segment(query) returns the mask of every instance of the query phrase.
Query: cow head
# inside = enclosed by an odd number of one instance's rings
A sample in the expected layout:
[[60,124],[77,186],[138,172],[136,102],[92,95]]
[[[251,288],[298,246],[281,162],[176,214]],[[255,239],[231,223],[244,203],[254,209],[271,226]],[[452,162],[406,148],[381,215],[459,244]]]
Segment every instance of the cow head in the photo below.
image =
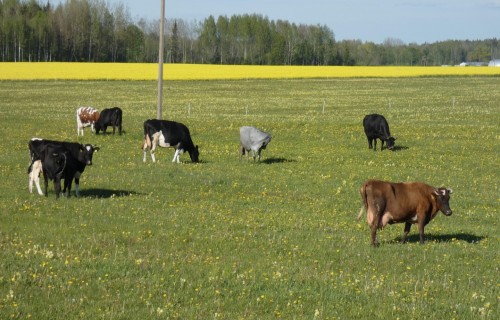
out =
[[95,133],[98,135],[101,130],[104,130],[104,126],[101,124],[100,117],[94,124]]
[[395,142],[396,138],[392,137],[390,137],[386,138],[387,149],[388,148],[389,150],[393,150],[394,146],[395,146]]
[[436,199],[436,203],[439,209],[444,215],[448,216],[452,215],[452,211],[449,205],[450,194],[452,193],[452,189],[441,187],[443,188],[438,188],[434,190],[433,195],[434,195]]
[[196,163],[199,162],[199,154],[198,145],[196,145],[194,149],[191,151],[189,153],[191,160]]
[[92,145],[90,144],[86,144],[84,145],[80,145],[81,155],[83,162],[87,165],[92,165],[92,160],[94,152],[96,152],[101,148]]

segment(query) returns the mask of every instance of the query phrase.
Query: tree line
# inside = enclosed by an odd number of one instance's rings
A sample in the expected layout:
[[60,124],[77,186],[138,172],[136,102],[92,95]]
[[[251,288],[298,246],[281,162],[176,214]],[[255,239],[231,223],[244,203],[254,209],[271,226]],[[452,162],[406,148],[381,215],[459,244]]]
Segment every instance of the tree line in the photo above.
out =
[[[210,16],[202,21],[185,21],[181,19],[167,19],[165,26],[165,62],[171,63],[249,64],[256,65],[454,65],[467,61],[487,63],[491,59],[500,58],[500,46],[498,39],[472,40],[453,40],[421,44],[406,44],[400,40],[389,38],[380,44],[355,40],[336,41],[333,31],[325,25],[309,25],[297,24],[284,20],[270,20],[263,15],[250,14],[216,17]],[[47,0],[0,0],[0,61],[65,61],[88,62],[158,62],[159,20],[151,21],[143,19],[134,21],[125,6],[120,3],[111,7],[105,0],[69,0],[54,6]]]

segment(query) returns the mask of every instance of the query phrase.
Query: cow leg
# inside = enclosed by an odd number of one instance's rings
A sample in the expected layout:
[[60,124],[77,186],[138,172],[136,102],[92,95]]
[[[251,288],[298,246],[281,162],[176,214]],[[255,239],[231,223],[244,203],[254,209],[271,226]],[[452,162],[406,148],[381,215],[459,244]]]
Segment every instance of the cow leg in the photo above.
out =
[[36,160],[38,161],[35,161],[32,167],[32,170],[30,174],[29,189],[30,193],[32,193],[32,187],[34,181],[36,186],[39,195],[44,195],[41,189],[40,184],[40,171],[42,171],[42,165],[40,160]]
[[155,156],[154,154],[158,146],[159,142],[159,136],[161,133],[161,132],[159,133],[155,133],[153,136],[153,141],[151,142],[150,153],[153,163],[157,162],[156,161]]
[[60,195],[61,191],[61,181],[58,177],[54,178],[54,186],[56,193],[56,199],[58,199]]
[[407,222],[405,224],[404,232],[401,240],[401,244],[405,243],[406,240],[411,228],[411,223]]
[[173,160],[171,161],[174,162],[180,163],[180,159],[181,149],[176,149]]
[[[80,191],[79,181],[81,176],[81,172],[76,172],[74,176],[75,177],[70,178],[66,179],[68,180],[68,185],[67,183],[68,189],[67,194],[68,198],[70,196],[70,192],[72,185],[73,178],[75,179],[75,196],[77,197],[81,196],[80,195],[79,189]],[[66,186],[65,184],[65,188],[66,190]]]
[[377,138],[373,139],[373,150],[376,151],[377,142]]
[[422,218],[422,220],[418,222],[418,227],[420,243],[421,244],[423,245],[424,243],[424,232],[425,222]]
[[255,150],[252,150],[253,161],[255,162],[256,158],[257,155]]
[[259,149],[258,152],[258,160],[260,163],[261,155],[261,150],[263,149]]
[[[79,178],[75,178],[75,195],[76,197],[80,197],[80,189]],[[70,185],[71,187],[71,184]]]
[[367,215],[367,219],[370,226],[371,232],[371,244],[374,246],[378,246],[378,243],[376,235],[377,229],[381,228],[383,223],[382,218],[383,218],[383,214],[385,210],[385,201],[382,199],[375,200],[373,196],[372,189],[368,187],[365,191],[367,194],[367,198],[370,199],[368,204]]
[[32,162],[29,167],[28,169],[29,183],[29,192],[32,193],[33,185],[34,179],[35,181],[34,171],[35,171],[34,167],[34,163]]
[[371,243],[374,247],[378,246],[378,243],[376,235],[378,227],[377,224],[373,224],[370,226],[371,232]]
[[73,180],[68,177],[65,177],[64,182],[64,184],[63,195],[69,198],[70,197],[70,193],[72,181]]
[[373,208],[377,208],[376,206],[369,204],[367,208],[367,221],[370,227],[371,233],[371,243],[374,247],[378,245],[377,237],[376,236],[377,230],[379,227],[379,215],[377,211],[374,212]]
[[49,197],[48,196],[48,179],[46,174],[44,170],[43,177],[44,175],[44,180],[45,196]]
[[32,172],[30,172],[29,175],[29,192],[32,193],[33,193],[33,182],[35,178],[33,177],[32,176]]
[[119,123],[118,128],[119,135],[122,135],[122,125],[120,124]]
[[149,147],[148,148],[147,138],[145,137],[142,148],[143,150],[143,162],[146,163],[146,158],[147,150]]
[[371,138],[367,138],[368,142],[369,149],[372,149],[373,147],[372,143],[373,139]]
[[242,145],[241,147],[240,153],[239,155],[239,159],[241,163],[242,158],[245,154],[245,149]]

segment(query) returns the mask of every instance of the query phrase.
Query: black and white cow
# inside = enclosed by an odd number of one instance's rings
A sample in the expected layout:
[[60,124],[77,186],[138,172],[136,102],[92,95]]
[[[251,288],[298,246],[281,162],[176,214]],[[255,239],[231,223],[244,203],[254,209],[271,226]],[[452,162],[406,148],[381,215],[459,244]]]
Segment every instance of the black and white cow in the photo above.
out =
[[[363,120],[364,131],[367,137],[368,141],[369,149],[373,148],[375,152],[376,150],[377,139],[381,139],[381,149],[382,151],[385,141],[389,150],[393,150],[396,138],[391,137],[388,123],[384,116],[377,114],[371,114],[365,116]],[[374,144],[372,148],[372,141],[374,141]]]
[[[79,195],[79,180],[82,173],[84,172],[86,165],[92,165],[92,160],[94,152],[98,151],[99,148],[89,144],[82,144],[71,142],[63,142],[51,140],[47,140],[38,138],[34,138],[29,141],[30,158],[31,156],[31,163],[28,169],[29,179],[29,190],[32,194],[33,183],[35,183],[39,194],[43,195],[40,185],[39,178],[40,172],[44,171],[44,178],[46,169],[43,165],[43,159],[47,154],[47,146],[49,146],[53,149],[58,149],[53,153],[57,153],[59,158],[61,158],[63,153],[67,159],[69,154],[71,156],[70,160],[71,167],[70,174],[62,178],[68,178],[68,181],[65,180],[65,187],[63,192],[66,192],[67,186],[71,187],[72,180],[75,179],[75,192],[78,197]],[[54,174],[54,163],[57,163],[57,159],[53,159],[55,161],[50,163],[52,166],[50,174]],[[48,153],[49,157],[54,158]],[[70,190],[67,190],[68,196]],[[48,183],[47,179],[45,182]]]
[[153,162],[156,162],[154,154],[158,146],[167,148],[172,147],[176,149],[172,162],[180,162],[179,158],[181,153],[188,151],[192,162],[199,162],[199,156],[198,145],[195,146],[190,135],[190,131],[184,124],[172,121],[153,119],[144,121],[143,161],[146,162],[146,155],[147,149],[150,149],[150,154]]
[[115,133],[115,127],[118,127],[118,132],[121,136],[122,132],[122,110],[117,107],[111,108],[102,110],[98,119],[95,123],[95,129],[97,135],[102,130],[105,135],[108,126],[113,126],[113,136]]
[[240,157],[240,161],[245,152],[247,153],[247,160],[248,162],[249,152],[252,151],[254,162],[257,155],[259,162],[261,157],[261,151],[267,147],[272,138],[270,134],[262,131],[254,127],[248,126],[244,126],[240,128],[240,144],[241,148]]

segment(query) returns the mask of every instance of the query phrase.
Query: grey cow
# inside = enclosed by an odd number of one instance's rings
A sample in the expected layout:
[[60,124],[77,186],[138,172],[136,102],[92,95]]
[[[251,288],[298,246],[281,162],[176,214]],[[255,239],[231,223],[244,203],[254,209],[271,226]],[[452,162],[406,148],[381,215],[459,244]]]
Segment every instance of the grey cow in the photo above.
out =
[[252,151],[254,162],[257,155],[260,162],[261,154],[261,150],[266,148],[272,138],[270,134],[262,131],[254,127],[248,126],[244,126],[240,128],[240,147],[241,145],[240,161],[245,152],[247,153],[247,160],[248,162],[249,152]]

